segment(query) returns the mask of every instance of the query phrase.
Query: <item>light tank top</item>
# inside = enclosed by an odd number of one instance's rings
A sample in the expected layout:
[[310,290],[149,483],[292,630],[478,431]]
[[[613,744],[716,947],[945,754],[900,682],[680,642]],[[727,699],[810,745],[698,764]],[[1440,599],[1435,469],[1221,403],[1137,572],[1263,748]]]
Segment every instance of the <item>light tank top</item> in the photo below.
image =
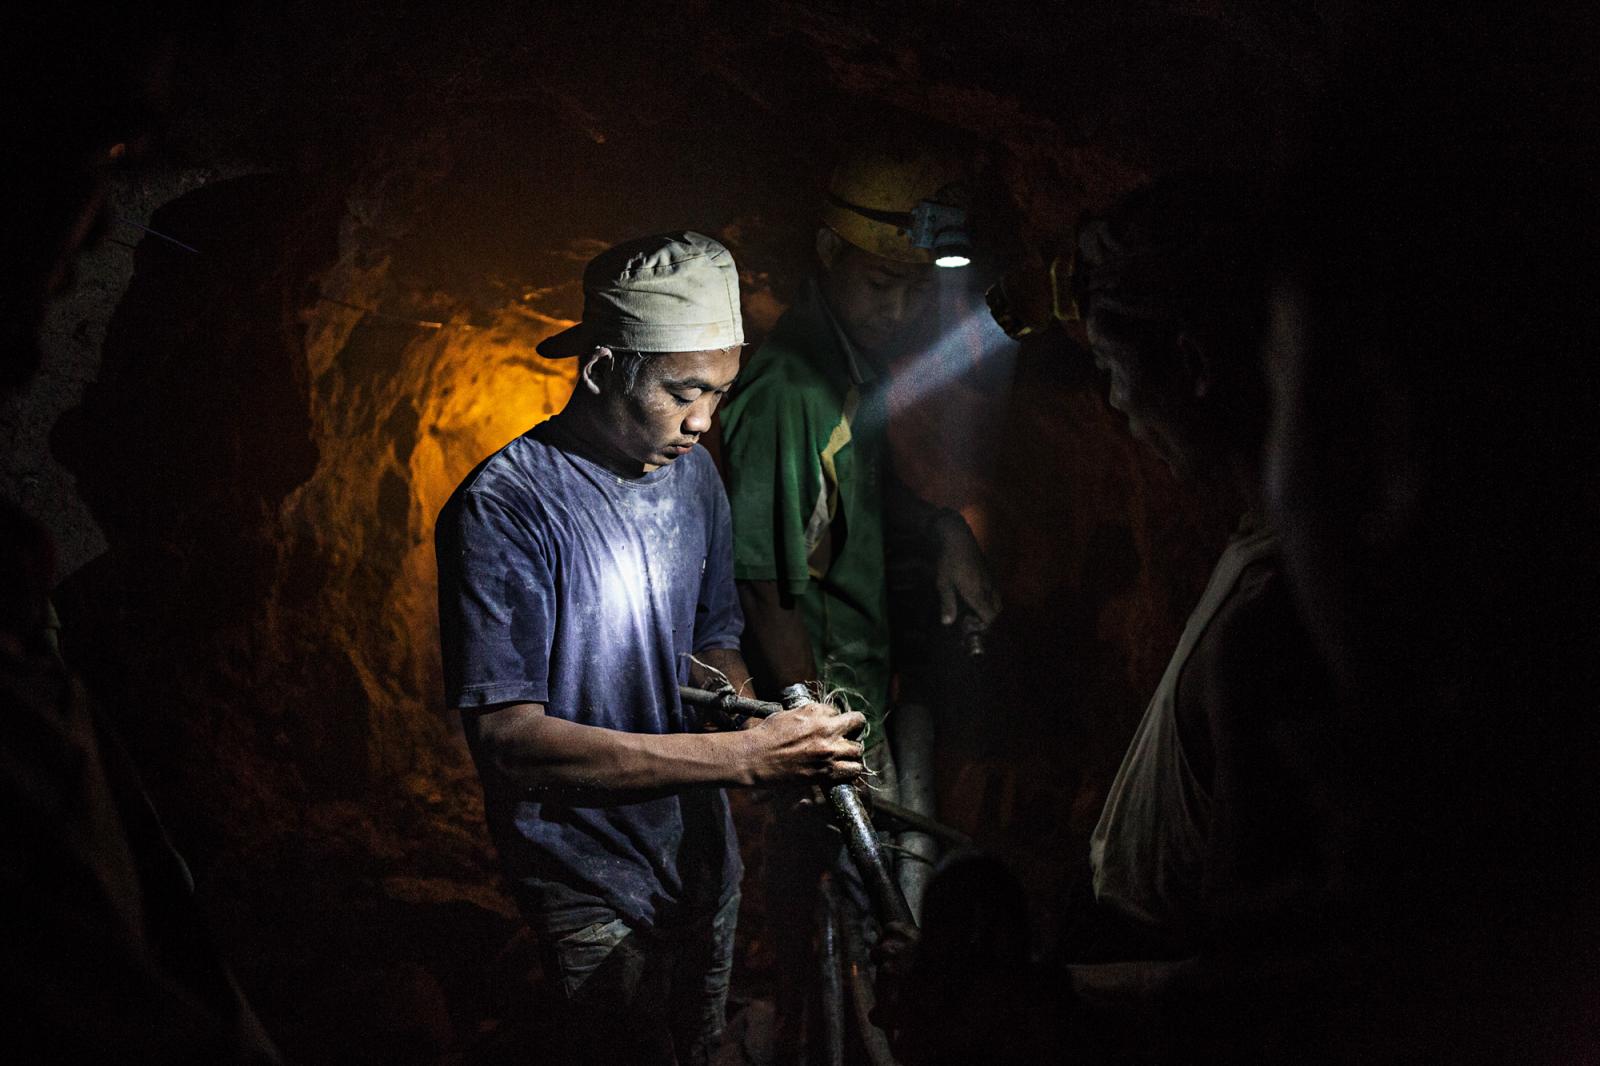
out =
[[1248,566],[1276,551],[1276,536],[1270,529],[1258,528],[1236,534],[1228,543],[1190,617],[1111,786],[1089,846],[1095,898],[1144,926],[1169,934],[1186,928],[1198,900],[1211,821],[1211,795],[1189,764],[1182,746],[1175,711],[1178,680],[1189,656]]

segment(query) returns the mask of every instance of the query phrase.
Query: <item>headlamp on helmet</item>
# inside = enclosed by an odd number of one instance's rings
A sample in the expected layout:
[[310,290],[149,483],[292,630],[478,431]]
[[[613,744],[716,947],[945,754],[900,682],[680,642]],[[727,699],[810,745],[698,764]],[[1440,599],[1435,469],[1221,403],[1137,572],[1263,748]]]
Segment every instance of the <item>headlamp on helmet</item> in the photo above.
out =
[[827,200],[833,205],[872,221],[895,227],[913,247],[931,252],[935,265],[940,267],[955,268],[968,266],[971,261],[971,248],[966,229],[967,213],[966,208],[929,199],[920,200],[909,212],[884,211],[851,203],[830,193]]

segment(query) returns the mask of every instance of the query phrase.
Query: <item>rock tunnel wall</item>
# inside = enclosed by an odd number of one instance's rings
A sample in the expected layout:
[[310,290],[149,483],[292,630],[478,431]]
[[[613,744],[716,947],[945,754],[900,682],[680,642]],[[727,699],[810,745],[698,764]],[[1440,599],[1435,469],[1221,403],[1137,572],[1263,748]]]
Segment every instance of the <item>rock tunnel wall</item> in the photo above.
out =
[[[842,20],[795,4],[743,5],[716,29],[641,27],[613,4],[586,8],[587,35],[518,20],[338,24],[297,56],[294,17],[242,46],[245,59],[189,118],[185,156],[118,189],[126,208],[197,251],[144,235],[124,292],[128,249],[98,252],[60,320],[111,310],[102,345],[60,329],[47,342],[57,378],[32,410],[73,406],[51,427],[48,448],[77,481],[73,507],[47,508],[59,540],[108,550],[67,577],[59,596],[70,648],[121,725],[176,839],[192,860],[220,939],[272,1031],[300,1062],[431,1062],[513,1037],[499,1022],[531,962],[510,902],[498,886],[473,770],[440,696],[431,522],[453,486],[479,459],[565,402],[571,370],[537,358],[532,345],[579,314],[581,265],[596,249],[634,234],[690,225],[722,237],[740,260],[751,333],[769,330],[807,269],[812,207],[830,155],[864,110],[936,119],[989,146],[997,203],[1030,238],[1047,242],[1153,170],[1200,162],[1258,162],[1271,155],[1300,30],[1181,7],[1123,34],[1110,6],[1085,6],[1080,24],[1136,63],[1133,75],[1034,12],[960,45],[965,5],[915,26],[888,4]],[[1008,610],[947,731],[940,780],[944,816],[1020,869],[1045,927],[1080,858],[1106,785],[1227,526],[1136,447],[1100,396],[1080,350],[1058,339],[954,373],[946,390],[897,403],[893,444],[908,481],[971,519],[1001,572]],[[226,93],[264,84],[292,89],[244,150],[232,124],[257,111]],[[757,897],[747,907],[741,979],[760,981],[764,915]],[[55,468],[38,433],[10,415],[17,470]],[[740,804],[742,828],[760,823],[760,804]],[[1166,62],[1162,80],[1135,80]]]

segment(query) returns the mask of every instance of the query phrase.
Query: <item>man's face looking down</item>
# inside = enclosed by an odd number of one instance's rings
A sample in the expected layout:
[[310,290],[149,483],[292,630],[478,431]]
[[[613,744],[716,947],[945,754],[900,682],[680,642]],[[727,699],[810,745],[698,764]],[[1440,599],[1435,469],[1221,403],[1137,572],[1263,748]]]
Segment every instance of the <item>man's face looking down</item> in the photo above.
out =
[[933,264],[905,263],[876,256],[853,246],[825,227],[818,234],[817,248],[822,267],[821,285],[830,310],[849,341],[881,370],[889,358],[911,343],[916,324],[931,307],[936,289]]
[[[1193,384],[1180,356],[1166,331],[1150,331],[1150,336],[1137,341],[1126,335],[1123,329],[1113,327],[1108,317],[1092,310],[1084,324],[1095,364],[1107,376],[1109,405],[1126,417],[1131,435],[1151,448],[1182,481],[1192,476],[1195,458],[1186,442],[1183,412]],[[1165,345],[1156,343],[1158,336],[1166,336]]]
[[656,354],[645,358],[630,383],[622,365],[631,356],[599,348],[587,358],[582,386],[596,390],[605,409],[602,430],[609,438],[602,442],[617,458],[640,464],[647,472],[663,466],[688,453],[710,426],[715,411],[739,372],[739,347],[722,349]]

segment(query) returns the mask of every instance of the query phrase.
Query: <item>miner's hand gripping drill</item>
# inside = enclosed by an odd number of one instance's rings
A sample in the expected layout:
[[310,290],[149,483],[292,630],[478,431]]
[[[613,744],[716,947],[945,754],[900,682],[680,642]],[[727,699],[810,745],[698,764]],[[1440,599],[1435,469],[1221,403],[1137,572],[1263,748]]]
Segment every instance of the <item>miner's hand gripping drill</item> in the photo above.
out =
[[[899,922],[914,928],[916,923],[904,893],[890,871],[867,808],[854,784],[846,782],[828,787],[829,808],[845,840],[846,848],[872,899],[875,914],[881,923]],[[763,717],[805,705],[812,698],[805,684],[794,684],[783,689],[781,704],[740,697],[730,690],[716,691],[680,685],[680,696],[685,703],[720,710],[736,720],[745,717]],[[873,803],[874,813],[899,826],[924,832],[959,846],[971,845],[970,838],[956,830],[903,807],[879,799]]]
[[[847,851],[871,899],[874,915],[883,928],[895,922],[914,930],[917,925],[911,908],[886,859],[872,820],[873,813],[899,828],[919,830],[955,846],[968,846],[972,841],[962,833],[913,811],[881,799],[873,801],[871,814],[853,782],[830,785],[827,794],[830,816],[844,837]],[[827,911],[818,922],[825,1005],[820,1043],[834,1049],[842,1046],[842,1019],[839,1005],[844,993],[839,978],[838,955],[839,923],[833,918],[831,896],[825,895],[823,906]],[[765,717],[805,705],[813,698],[804,684],[792,684],[782,691],[782,704],[742,698],[729,689],[717,691],[680,686],[680,696],[685,703],[720,711],[736,721],[748,717]],[[859,980],[853,989],[857,1017],[864,1023],[871,1003],[861,1001],[870,992]],[[879,1061],[887,1049],[885,1045],[868,1052]],[[881,1041],[863,1030],[862,1037],[870,1045]],[[848,954],[859,957],[859,950]]]

